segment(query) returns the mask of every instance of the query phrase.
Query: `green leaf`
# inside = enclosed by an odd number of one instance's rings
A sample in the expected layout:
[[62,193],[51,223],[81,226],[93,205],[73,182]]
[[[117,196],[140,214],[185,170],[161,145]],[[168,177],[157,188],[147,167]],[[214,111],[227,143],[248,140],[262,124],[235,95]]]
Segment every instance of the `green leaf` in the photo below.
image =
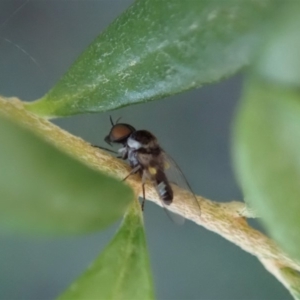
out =
[[136,200],[125,218],[121,227],[113,239],[96,260],[80,278],[72,284],[68,290],[58,298],[61,300],[72,299],[102,299],[127,300],[154,299],[152,279],[149,264],[149,260],[146,247],[146,243],[140,206]]
[[266,41],[255,67],[255,72],[266,80],[290,86],[300,87],[300,36],[299,32],[300,24],[300,1],[292,1],[290,5],[286,5],[285,9],[281,13],[274,25],[274,27],[272,32]]
[[[8,119],[6,114],[5,118],[0,117],[0,164],[1,168],[0,177],[0,228],[23,232],[63,235],[64,234],[80,234],[95,231],[109,225],[121,217],[129,203],[133,198],[133,193],[130,188],[118,181],[89,168],[73,158],[63,153],[53,146],[43,140],[27,129]],[[10,117],[18,117],[24,121],[34,123],[27,115],[23,115],[8,102],[1,102],[3,111],[10,112]],[[45,134],[52,135],[51,130],[45,130]],[[35,124],[40,124],[38,119]]]
[[254,0],[232,1],[208,0],[170,0],[166,1],[156,0],[138,0],[102,33],[77,60],[74,64],[49,93],[39,100],[27,105],[29,109],[41,115],[50,117],[71,115],[80,113],[105,111],[132,104],[161,98],[203,85],[230,76],[249,63],[264,34],[264,26],[270,18],[275,8],[280,8],[280,2],[271,0]]
[[258,212],[270,233],[281,246],[295,258],[300,259],[300,157],[300,90],[251,80],[246,87],[244,98],[237,118],[234,139],[234,157],[238,178],[242,186],[246,200],[251,203]]

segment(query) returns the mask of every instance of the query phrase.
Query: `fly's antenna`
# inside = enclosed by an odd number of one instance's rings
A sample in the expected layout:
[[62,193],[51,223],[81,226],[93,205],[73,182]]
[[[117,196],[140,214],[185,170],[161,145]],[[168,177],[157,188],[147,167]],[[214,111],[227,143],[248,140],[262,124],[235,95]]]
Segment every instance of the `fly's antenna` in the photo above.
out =
[[119,117],[116,122],[117,125],[118,123],[122,117]]
[[112,126],[114,126],[113,119],[112,121],[112,116],[110,116],[110,121]]

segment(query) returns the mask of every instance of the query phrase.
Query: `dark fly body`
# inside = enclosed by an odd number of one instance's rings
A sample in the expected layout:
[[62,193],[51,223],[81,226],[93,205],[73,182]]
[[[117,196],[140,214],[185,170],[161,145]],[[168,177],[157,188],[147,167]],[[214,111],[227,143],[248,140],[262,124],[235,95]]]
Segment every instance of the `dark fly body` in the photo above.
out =
[[[109,144],[116,143],[122,145],[118,152],[121,158],[128,161],[132,169],[131,171],[125,179],[132,174],[139,173],[142,178],[143,200],[142,205],[142,209],[144,208],[145,196],[145,183],[149,180],[154,186],[164,206],[167,206],[171,204],[173,200],[173,190],[165,173],[166,167],[170,162],[166,160],[167,156],[159,144],[156,137],[150,132],[146,130],[137,130],[131,125],[123,123],[113,123],[112,118],[111,120],[112,127],[109,134],[105,137],[105,141]],[[184,219],[180,216],[175,214],[175,217],[168,212],[171,218],[177,223],[183,223]],[[179,166],[173,164],[173,165],[177,170]],[[189,187],[188,184],[185,186]]]

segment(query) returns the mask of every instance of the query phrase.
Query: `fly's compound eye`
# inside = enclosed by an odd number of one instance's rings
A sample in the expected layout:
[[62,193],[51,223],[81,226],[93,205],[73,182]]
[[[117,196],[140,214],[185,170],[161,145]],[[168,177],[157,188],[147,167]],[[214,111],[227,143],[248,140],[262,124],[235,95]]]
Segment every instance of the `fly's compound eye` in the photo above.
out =
[[127,124],[115,124],[112,128],[108,136],[106,136],[105,140],[108,144],[115,143],[125,143],[128,138],[135,130],[131,125]]

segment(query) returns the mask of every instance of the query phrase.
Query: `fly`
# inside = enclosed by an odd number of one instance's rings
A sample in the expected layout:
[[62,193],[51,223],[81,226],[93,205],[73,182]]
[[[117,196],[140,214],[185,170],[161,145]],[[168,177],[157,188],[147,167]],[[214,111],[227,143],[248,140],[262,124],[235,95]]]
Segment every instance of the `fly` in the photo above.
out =
[[[165,152],[160,146],[155,136],[150,132],[146,130],[137,130],[131,125],[123,123],[118,123],[118,120],[114,125],[112,118],[110,117],[112,127],[109,133],[105,138],[105,141],[110,145],[115,144],[119,144],[122,146],[118,151],[120,159],[121,158],[128,161],[132,170],[124,179],[125,181],[130,175],[139,173],[142,179],[142,185],[143,199],[141,205],[142,210],[144,210],[145,198],[145,185],[147,181],[151,182],[155,188],[164,207],[165,208],[172,204],[174,195],[169,179],[167,178],[166,171],[171,166],[175,169],[181,180],[181,184],[192,193],[199,208],[200,209],[199,205],[184,176],[177,165]],[[184,218],[165,209],[170,218],[177,223],[184,223]],[[112,151],[105,148],[99,147],[105,150]]]

